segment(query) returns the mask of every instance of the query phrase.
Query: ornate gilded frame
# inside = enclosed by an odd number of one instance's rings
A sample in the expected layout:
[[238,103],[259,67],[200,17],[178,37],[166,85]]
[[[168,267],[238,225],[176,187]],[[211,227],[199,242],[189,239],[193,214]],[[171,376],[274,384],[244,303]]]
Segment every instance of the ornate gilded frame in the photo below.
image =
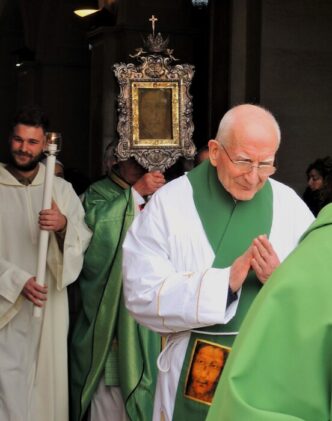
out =
[[119,141],[116,152],[119,160],[124,160],[133,157],[144,167],[150,171],[157,169],[163,171],[175,163],[178,158],[182,156],[188,159],[193,159],[196,150],[192,140],[194,127],[192,119],[192,98],[189,91],[194,72],[194,66],[187,64],[172,64],[176,59],[172,56],[173,50],[166,49],[168,40],[164,40],[159,33],[155,36],[151,34],[145,43],[153,53],[147,53],[141,48],[136,50],[136,54],[130,56],[137,60],[139,64],[127,63],[114,64],[114,71],[120,87],[120,92],[118,96],[118,107],[119,115],[117,128],[119,136]]

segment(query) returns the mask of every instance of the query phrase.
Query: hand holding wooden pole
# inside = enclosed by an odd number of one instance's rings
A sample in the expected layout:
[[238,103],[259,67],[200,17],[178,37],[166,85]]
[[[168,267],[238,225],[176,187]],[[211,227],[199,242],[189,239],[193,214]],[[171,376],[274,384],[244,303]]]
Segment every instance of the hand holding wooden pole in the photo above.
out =
[[[43,196],[42,209],[50,209],[52,204],[52,196],[54,173],[56,158],[56,154],[60,151],[61,133],[50,132],[46,134],[46,145],[45,154],[47,154]],[[36,281],[39,285],[44,285],[45,281],[46,266],[48,247],[49,235],[49,231],[44,230],[40,230],[38,257]],[[40,317],[43,309],[35,305],[33,315],[36,317]]]

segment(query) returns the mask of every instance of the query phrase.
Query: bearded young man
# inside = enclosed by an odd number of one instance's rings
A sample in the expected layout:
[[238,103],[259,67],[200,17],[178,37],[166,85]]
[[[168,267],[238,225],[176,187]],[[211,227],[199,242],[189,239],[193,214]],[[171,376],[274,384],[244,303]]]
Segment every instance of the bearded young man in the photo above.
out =
[[[10,138],[10,163],[0,165],[0,227],[1,231],[0,244],[0,420],[51,421],[68,421],[67,351],[68,307],[66,286],[77,278],[83,263],[83,254],[88,244],[91,234],[84,222],[84,212],[79,199],[74,192],[70,184],[58,177],[54,178],[51,209],[41,210],[42,204],[45,173],[45,166],[39,163],[45,144],[45,135],[48,125],[48,119],[38,107],[24,107],[15,117]],[[39,229],[50,231],[50,235],[44,287],[36,282]],[[33,317],[33,305],[43,307],[42,318]]]
[[124,243],[124,290],[127,308],[137,321],[167,337],[167,343],[158,360],[159,375],[154,406],[154,420],[205,420],[210,403],[186,394],[190,371],[201,342],[206,342],[211,346],[229,351],[243,319],[255,296],[274,270],[296,245],[301,235],[314,218],[308,208],[292,189],[270,178],[275,172],[274,162],[280,141],[280,129],[273,115],[259,106],[244,104],[233,108],[221,120],[216,138],[209,141],[209,159],[184,176],[170,183],[156,192],[142,214],[134,221]]

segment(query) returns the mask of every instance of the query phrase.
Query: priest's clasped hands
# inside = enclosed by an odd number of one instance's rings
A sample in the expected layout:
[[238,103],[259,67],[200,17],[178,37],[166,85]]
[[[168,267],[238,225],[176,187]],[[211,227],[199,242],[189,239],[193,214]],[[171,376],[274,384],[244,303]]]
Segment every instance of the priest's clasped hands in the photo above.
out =
[[252,243],[245,253],[236,259],[231,267],[230,274],[230,287],[233,292],[236,292],[240,289],[246,278],[250,269],[253,269],[258,279],[264,284],[276,268],[280,265],[280,261],[278,257],[266,235],[261,235],[254,239]]

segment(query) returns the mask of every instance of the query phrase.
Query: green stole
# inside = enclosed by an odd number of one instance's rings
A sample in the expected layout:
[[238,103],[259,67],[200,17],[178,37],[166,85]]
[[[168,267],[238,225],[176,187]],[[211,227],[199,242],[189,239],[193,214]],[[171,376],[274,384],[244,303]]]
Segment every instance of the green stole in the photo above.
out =
[[[90,186],[85,196],[86,222],[93,231],[93,236],[85,255],[83,268],[78,280],[81,293],[81,309],[73,331],[69,352],[70,364],[70,383],[71,421],[80,421],[86,412],[95,391],[103,374],[110,378],[114,378],[114,373],[118,372],[118,381],[129,419],[135,421],[151,419],[152,414],[156,375],[155,362],[160,351],[160,336],[136,323],[124,306],[122,294],[122,243],[135,215],[134,203],[132,197],[130,187],[113,173],[111,179],[106,178],[97,182]],[[119,370],[114,371],[112,365],[111,345],[116,337],[118,342],[118,361],[113,361]]]
[[[224,188],[218,178],[216,170],[208,161],[206,161],[187,174],[193,189],[193,199],[207,237],[215,254],[215,258],[212,267],[217,268],[223,268],[230,267],[236,258],[245,252],[256,237],[262,234],[270,234],[273,212],[273,197],[271,184],[268,180],[262,189],[249,201],[235,201]],[[210,403],[195,399],[188,395],[188,385],[186,381],[190,382],[190,374],[191,364],[194,358],[195,346],[203,341],[215,344],[229,350],[245,316],[252,302],[261,288],[261,284],[253,271],[250,271],[246,280],[243,285],[236,314],[232,320],[225,325],[216,325],[196,330],[191,334],[179,381],[173,417],[174,421],[182,420],[189,416],[191,421],[200,421],[206,418]],[[229,333],[222,336],[221,332]],[[219,333],[213,336],[213,332]]]

